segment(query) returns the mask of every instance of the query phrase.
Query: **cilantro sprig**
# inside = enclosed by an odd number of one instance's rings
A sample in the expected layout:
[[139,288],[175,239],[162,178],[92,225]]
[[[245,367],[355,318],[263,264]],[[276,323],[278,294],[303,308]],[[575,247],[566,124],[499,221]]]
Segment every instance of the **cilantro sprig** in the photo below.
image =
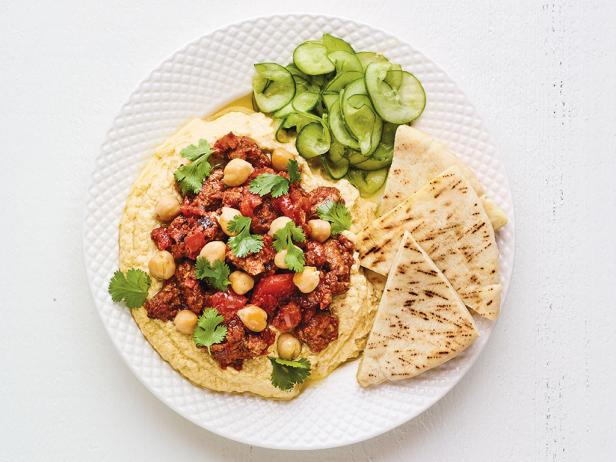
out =
[[303,271],[305,262],[303,250],[292,242],[304,242],[306,238],[302,229],[290,221],[282,228],[274,234],[274,238],[273,245],[276,251],[286,250],[285,262],[288,268],[295,272],[299,272]]
[[250,192],[262,196],[269,194],[276,198],[288,193],[290,184],[288,180],[280,175],[268,173],[264,173],[259,175],[250,182],[249,189]]
[[180,152],[181,156],[191,161],[191,163],[182,165],[175,171],[174,176],[183,194],[191,193],[196,194],[200,191],[204,180],[211,173],[212,167],[208,160],[212,152],[210,145],[206,139],[200,139],[196,145],[191,145],[185,148]]
[[205,257],[198,257],[196,260],[195,269],[196,277],[199,279],[204,280],[211,286],[220,291],[225,291],[230,282],[229,283],[230,268],[225,262],[218,260],[211,264]]
[[206,308],[199,319],[193,335],[193,340],[197,346],[206,346],[211,355],[211,345],[223,342],[227,333],[227,327],[223,324],[224,318],[215,308]]
[[294,361],[281,359],[281,358],[268,357],[272,365],[271,383],[276,387],[282,390],[287,391],[291,390],[296,384],[301,384],[310,376],[311,366],[309,359],[303,358]]
[[292,159],[288,162],[287,168],[289,179],[277,174],[267,173],[260,174],[250,182],[249,189],[251,193],[263,196],[270,194],[275,198],[279,197],[289,192],[290,184],[298,182],[301,180],[301,175],[299,170],[299,166],[296,160]]
[[289,175],[289,179],[290,183],[296,183],[301,181],[301,174],[299,171],[299,167],[298,163],[295,159],[291,159],[288,163],[287,170]]
[[340,234],[341,232],[350,228],[352,223],[352,216],[344,204],[340,202],[336,202],[329,200],[322,204],[317,208],[317,212],[320,218],[331,223],[331,234],[334,235]]
[[114,302],[124,301],[128,308],[137,308],[142,306],[147,298],[148,290],[151,284],[150,276],[145,272],[139,269],[129,269],[125,274],[118,270],[114,274],[109,283],[108,290]]
[[263,247],[263,236],[250,233],[251,218],[240,215],[238,215],[228,223],[228,230],[235,234],[235,236],[231,237],[227,243],[236,256],[242,258],[251,253],[259,253]]

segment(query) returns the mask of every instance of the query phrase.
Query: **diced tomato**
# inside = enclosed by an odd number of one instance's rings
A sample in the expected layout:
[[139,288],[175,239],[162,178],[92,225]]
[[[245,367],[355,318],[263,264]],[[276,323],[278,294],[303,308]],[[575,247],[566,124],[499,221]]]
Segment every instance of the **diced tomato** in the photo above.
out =
[[282,332],[288,332],[294,329],[299,324],[302,319],[302,313],[299,305],[293,301],[280,308],[273,320],[272,325]]
[[240,211],[242,215],[249,217],[253,217],[254,213],[254,209],[263,203],[263,199],[258,195],[248,192],[246,192],[241,201],[240,206]]
[[263,308],[271,316],[277,307],[287,303],[290,297],[295,294],[296,289],[293,280],[293,273],[286,273],[284,274],[276,274],[263,277],[257,284],[253,292],[251,299],[251,303]]
[[247,298],[234,292],[230,289],[225,292],[217,292],[211,295],[206,298],[206,306],[216,308],[221,315],[225,318],[225,322],[227,322],[233,318],[238,310],[244,307],[247,302]]
[[201,250],[204,246],[206,242],[205,235],[203,231],[199,230],[190,234],[184,239],[184,243],[186,247],[187,255],[190,258],[195,259],[198,255]]
[[302,191],[294,187],[292,187],[289,193],[276,198],[272,198],[272,202],[275,208],[279,210],[284,215],[290,218],[298,225],[303,225],[306,221],[306,211],[310,206],[309,202]]

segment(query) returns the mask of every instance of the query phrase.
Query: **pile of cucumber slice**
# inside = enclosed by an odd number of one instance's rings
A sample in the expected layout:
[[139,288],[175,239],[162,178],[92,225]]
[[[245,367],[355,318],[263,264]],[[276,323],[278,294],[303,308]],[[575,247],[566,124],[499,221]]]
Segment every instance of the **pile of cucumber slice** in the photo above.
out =
[[285,67],[275,63],[260,63],[255,65],[256,72],[253,78],[253,103],[256,110],[270,114],[275,120],[277,141],[286,142],[295,134],[297,151],[307,159],[319,159],[325,170],[334,179],[346,178],[360,190],[362,196],[373,195],[384,183],[392,161],[395,133],[398,125],[407,124],[419,117],[425,108],[426,100],[424,89],[417,78],[378,53],[366,51],[357,52],[345,41],[326,33],[321,40],[303,42],[293,51],[293,62]]

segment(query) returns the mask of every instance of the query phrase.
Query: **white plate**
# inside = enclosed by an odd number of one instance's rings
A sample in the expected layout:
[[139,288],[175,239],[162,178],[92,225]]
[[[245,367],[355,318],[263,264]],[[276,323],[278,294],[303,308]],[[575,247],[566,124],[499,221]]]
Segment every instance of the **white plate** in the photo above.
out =
[[98,157],[88,204],[84,233],[84,254],[90,285],[97,308],[113,342],[133,372],[153,394],[181,415],[206,429],[231,439],[257,446],[286,449],[314,449],[346,445],[379,435],[413,418],[434,404],[458,382],[474,362],[489,339],[493,324],[479,319],[480,337],[471,348],[457,358],[415,379],[363,390],[355,382],[356,361],[347,364],[291,402],[275,402],[253,397],[215,393],[193,386],[164,362],[146,341],[126,309],[112,302],[107,292],[108,281],[118,265],[118,224],[127,194],[140,168],[156,146],[190,117],[202,115],[249,91],[253,63],[265,61],[288,63],[295,46],[304,40],[318,37],[326,31],[347,39],[358,50],[379,51],[412,72],[422,81],[427,93],[427,109],[416,125],[448,143],[476,172],[489,194],[507,213],[510,223],[498,236],[501,259],[502,280],[506,294],[512,270],[514,249],[514,230],[512,202],[505,172],[475,110],[455,84],[432,62],[410,46],[378,30],[346,20],[319,16],[292,15],[262,18],[243,22],[209,34],[192,43],[163,63],[133,93],[116,118]]

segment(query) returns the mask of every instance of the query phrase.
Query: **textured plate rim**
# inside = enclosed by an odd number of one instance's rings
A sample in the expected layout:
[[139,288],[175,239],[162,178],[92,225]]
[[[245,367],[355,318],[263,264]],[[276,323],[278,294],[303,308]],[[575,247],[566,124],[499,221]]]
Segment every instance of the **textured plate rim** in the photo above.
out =
[[[93,190],[100,158],[125,109],[129,107],[136,95],[141,92],[157,71],[173,61],[192,46],[196,46],[204,39],[217,33],[222,33],[233,27],[268,19],[302,18],[321,19],[329,21],[341,21],[359,27],[367,27],[374,33],[380,33],[410,48],[429,62],[446,77],[457,93],[464,96],[465,104],[472,108],[475,118],[480,121],[479,129],[487,135],[488,145],[493,146],[491,138],[480,115],[474,105],[451,77],[434,61],[428,58],[420,51],[393,35],[377,27],[343,16],[335,16],[315,14],[278,14],[274,15],[245,17],[242,21],[226,23],[193,40],[177,50],[169,57],[163,61],[141,81],[131,93],[114,118],[110,127],[106,132],[95,159],[95,165],[90,178],[82,229],[82,244],[83,260],[88,278],[88,285],[92,295],[95,288],[93,276],[86,251],[88,244],[87,239],[88,219],[91,213],[89,206],[93,199]],[[332,448],[345,446],[376,438],[408,422],[424,413],[451,391],[468,372],[478,359],[487,344],[498,319],[494,321],[485,335],[486,339],[474,356],[467,359],[458,367],[460,372],[452,381],[451,386],[430,397],[421,411],[395,421],[368,435],[362,434],[355,438],[350,438],[335,444],[290,445],[286,444],[272,445],[231,434],[206,425],[193,416],[183,412],[168,401],[166,396],[153,388],[137,370],[120,348],[111,332],[111,327],[104,317],[96,299],[92,297],[97,312],[118,354],[138,380],[157,398],[176,413],[196,425],[219,436],[248,445],[273,449],[306,451]],[[498,155],[494,155],[495,159],[503,173],[508,200],[510,206],[509,225],[511,234],[510,241],[511,249],[509,278],[505,281],[507,285],[501,301],[501,309],[507,302],[510,284],[515,265],[515,211],[509,181],[505,167]],[[237,95],[230,95],[229,101],[243,93],[239,91]],[[160,361],[166,364],[162,358],[158,357]],[[118,216],[116,223],[120,222]]]

